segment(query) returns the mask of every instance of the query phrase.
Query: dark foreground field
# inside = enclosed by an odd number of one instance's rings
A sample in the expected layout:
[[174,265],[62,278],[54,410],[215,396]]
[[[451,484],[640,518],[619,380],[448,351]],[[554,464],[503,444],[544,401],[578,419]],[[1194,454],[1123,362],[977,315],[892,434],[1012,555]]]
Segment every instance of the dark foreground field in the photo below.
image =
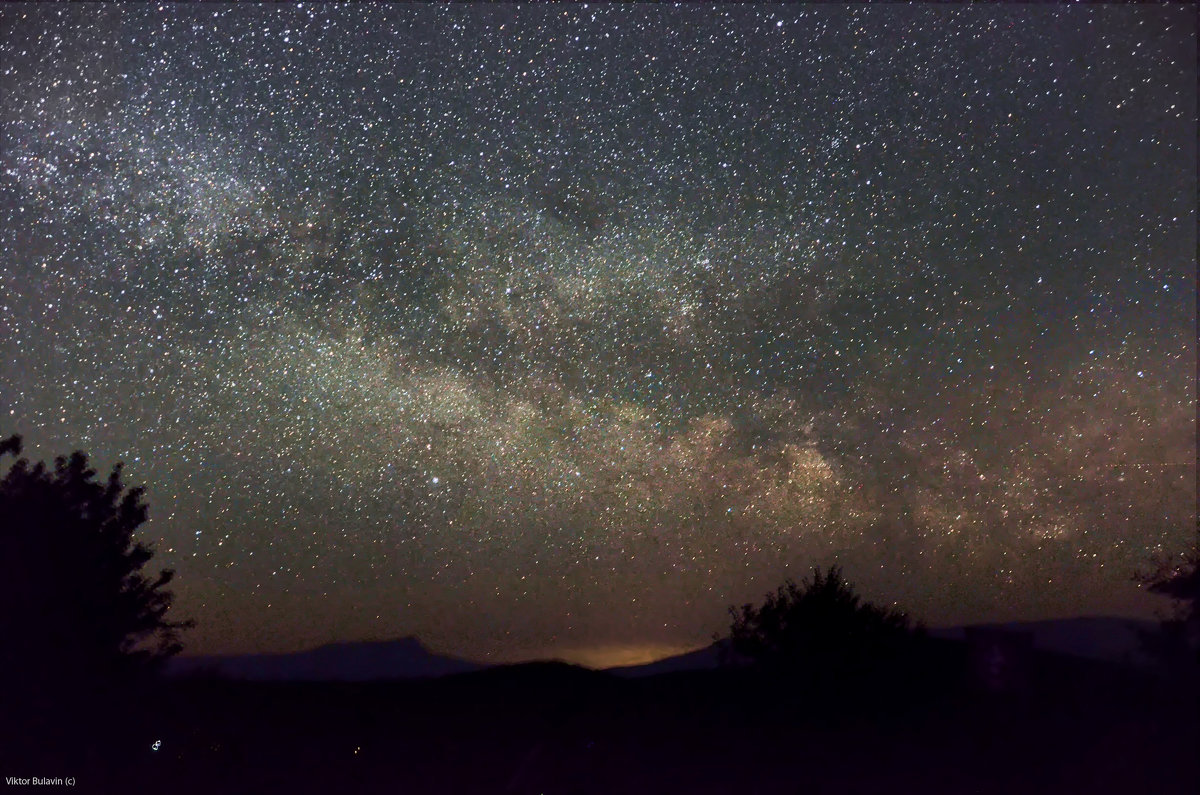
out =
[[910,669],[813,687],[738,670],[680,673],[632,681],[555,663],[516,666],[428,681],[361,684],[262,684],[193,679],[168,683],[141,705],[87,730],[89,737],[48,740],[10,725],[3,776],[74,776],[77,791],[184,793],[740,793],[1195,793],[1199,734],[1195,699],[1183,690],[1120,668],[1047,655],[1035,658],[1026,686],[1008,694],[983,691],[973,684],[963,647],[945,642]]

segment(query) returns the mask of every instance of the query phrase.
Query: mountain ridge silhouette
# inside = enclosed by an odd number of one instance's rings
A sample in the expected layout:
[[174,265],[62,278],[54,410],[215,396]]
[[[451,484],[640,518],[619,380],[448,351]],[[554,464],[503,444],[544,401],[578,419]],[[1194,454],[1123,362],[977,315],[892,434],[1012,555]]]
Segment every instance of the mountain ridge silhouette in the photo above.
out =
[[[497,664],[486,664],[429,651],[417,637],[411,635],[389,640],[336,641],[299,652],[267,654],[181,656],[169,661],[169,675],[195,675],[207,673],[233,679],[277,681],[364,681],[439,677],[504,667]],[[1155,628],[1156,621],[1109,616],[1083,616],[1061,619],[987,623],[929,629],[930,637],[943,640],[962,641],[968,627],[987,627],[1032,634],[1035,650],[1119,663],[1141,662],[1139,631]],[[624,678],[638,678],[678,672],[711,670],[721,665],[723,639],[701,648],[640,665],[608,667],[600,670]],[[550,663],[552,659],[525,663]]]
[[430,652],[415,635],[395,639],[378,641],[337,641],[299,652],[263,654],[182,656],[172,660],[167,667],[170,675],[194,675],[206,673],[232,679],[287,681],[365,681],[437,677],[480,670],[489,666],[451,656]]

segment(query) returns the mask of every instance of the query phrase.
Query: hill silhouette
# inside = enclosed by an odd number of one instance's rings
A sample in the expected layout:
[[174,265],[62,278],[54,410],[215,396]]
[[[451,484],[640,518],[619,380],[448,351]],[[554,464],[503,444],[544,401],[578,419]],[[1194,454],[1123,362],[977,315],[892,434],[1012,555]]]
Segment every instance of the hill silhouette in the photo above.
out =
[[681,672],[710,670],[720,667],[729,651],[727,640],[720,640],[702,648],[647,663],[609,668],[604,670],[619,677],[634,678]]
[[203,673],[233,679],[281,681],[329,681],[358,682],[393,679],[437,677],[478,670],[486,666],[453,657],[432,653],[414,636],[394,640],[333,643],[309,650],[291,653],[178,657],[170,662],[168,674],[182,675]]
[[[1043,651],[1117,663],[1143,663],[1147,661],[1142,652],[1139,632],[1149,631],[1158,625],[1153,621],[1107,616],[1091,616],[1033,621],[1020,621],[978,625],[1015,632],[1022,632],[1031,634],[1034,648]],[[959,641],[965,637],[965,626],[929,630],[932,636]]]
[[[306,681],[359,682],[442,677],[493,669],[505,671],[499,678],[507,679],[524,677],[562,667],[581,672],[585,669],[551,661],[538,661],[513,665],[489,665],[429,651],[418,638],[411,636],[393,640],[332,643],[301,652],[273,654],[180,656],[168,662],[167,673],[173,676],[209,675],[252,681]],[[1156,625],[1150,621],[1116,617],[1098,616],[978,625],[1032,634],[1036,650],[1113,663],[1143,663],[1138,633]],[[727,641],[721,640],[699,649],[643,664],[605,668],[603,672],[622,678],[641,678],[666,674],[715,670],[720,667],[727,651]],[[959,642],[966,637],[966,626],[930,629],[930,637]]]

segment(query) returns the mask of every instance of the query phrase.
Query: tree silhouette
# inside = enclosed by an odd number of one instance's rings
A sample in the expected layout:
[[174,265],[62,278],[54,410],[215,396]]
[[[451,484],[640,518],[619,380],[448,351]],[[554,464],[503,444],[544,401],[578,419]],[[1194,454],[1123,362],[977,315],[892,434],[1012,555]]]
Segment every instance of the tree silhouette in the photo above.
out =
[[729,609],[733,619],[730,636],[732,652],[766,668],[777,670],[802,671],[822,676],[841,675],[862,671],[894,657],[914,635],[908,616],[902,612],[863,601],[843,578],[840,566],[831,566],[826,573],[815,567],[811,581],[806,579],[800,585],[789,579],[759,607],[749,604]]
[[126,489],[121,480],[121,464],[115,466],[106,481],[97,481],[82,451],[55,460],[53,468],[21,458],[21,438],[16,436],[0,440],[0,459],[7,455],[17,458],[0,479],[0,680],[14,702],[40,712],[65,703],[82,710],[82,702],[94,703],[142,680],[181,648],[178,633],[192,622],[167,620],[173,594],[165,588],[174,574],[167,569],[151,580],[140,572],[154,554],[144,543],[133,541],[133,533],[147,518],[142,488]]
[[1196,542],[1191,551],[1184,555],[1182,562],[1160,561],[1155,572],[1135,574],[1135,579],[1153,593],[1173,599],[1174,607],[1170,614],[1164,617],[1157,630],[1142,634],[1143,646],[1150,655],[1174,672],[1196,677],[1200,672],[1200,524],[1198,524]]

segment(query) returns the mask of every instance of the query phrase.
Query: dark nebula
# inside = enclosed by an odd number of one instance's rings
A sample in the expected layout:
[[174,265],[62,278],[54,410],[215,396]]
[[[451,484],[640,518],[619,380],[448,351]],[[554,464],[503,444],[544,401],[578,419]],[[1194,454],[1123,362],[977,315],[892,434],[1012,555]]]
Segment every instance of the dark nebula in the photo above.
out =
[[1194,9],[1181,6],[636,6],[11,4],[0,10],[0,433],[21,433],[36,459],[84,448],[100,469],[124,459],[128,482],[147,485],[157,563],[177,567],[178,608],[198,621],[190,652],[283,651],[335,640],[418,635],[433,648],[482,660],[554,655],[591,662],[630,660],[703,644],[727,624],[726,605],[756,599],[787,577],[838,561],[867,598],[897,602],[931,623],[1150,611],[1130,576],[1153,554],[1183,551],[1195,529],[1196,62]]

